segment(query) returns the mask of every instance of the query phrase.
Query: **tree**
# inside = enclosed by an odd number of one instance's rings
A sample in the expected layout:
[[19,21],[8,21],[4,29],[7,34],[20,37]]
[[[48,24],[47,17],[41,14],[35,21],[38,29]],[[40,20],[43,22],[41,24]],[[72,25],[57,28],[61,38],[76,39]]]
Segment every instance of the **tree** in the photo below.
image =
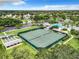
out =
[[59,14],[58,16],[65,20],[66,18],[67,17],[63,14]]
[[73,29],[70,31],[73,36],[74,34],[74,38],[79,40],[79,31],[78,31],[74,29]]
[[0,26],[0,32],[6,28],[4,26]]
[[78,31],[74,29],[73,29],[70,31],[72,35],[79,35],[79,31]]
[[28,50],[27,49],[23,47],[24,48],[17,49],[19,48],[15,48],[11,54],[12,54],[13,58],[14,59],[32,59],[32,56],[28,54],[30,54]]
[[[0,59],[7,59],[6,55],[6,51],[2,44],[0,44]],[[0,43],[1,43],[1,42],[0,41]]]
[[46,21],[48,21],[50,17],[47,13],[46,15],[42,16],[42,20],[43,19]]
[[34,18],[34,19],[37,23],[41,18],[40,19],[39,15],[35,15]]
[[15,26],[17,24],[21,24],[23,22],[20,20],[9,18],[1,18],[0,21],[0,26]]
[[17,24],[14,26],[18,29],[23,25],[21,24]]
[[44,49],[40,50],[36,56],[36,59],[78,59],[79,57],[79,53],[74,49],[70,46],[68,45],[59,45],[53,48],[50,49],[52,50],[46,49]]
[[41,48],[43,49],[39,49],[39,51],[36,55],[36,59],[49,59],[49,54],[47,49],[45,48]]
[[45,15],[35,15],[34,20],[37,22],[41,20],[48,21],[49,17],[49,15],[47,14]]

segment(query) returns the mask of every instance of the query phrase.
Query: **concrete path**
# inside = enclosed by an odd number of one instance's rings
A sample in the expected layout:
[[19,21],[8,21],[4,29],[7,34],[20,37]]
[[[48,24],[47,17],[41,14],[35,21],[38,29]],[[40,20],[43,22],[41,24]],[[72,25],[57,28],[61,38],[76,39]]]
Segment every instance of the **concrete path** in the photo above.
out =
[[64,44],[65,44],[70,41],[73,37],[72,35],[71,38],[70,38],[63,43]]

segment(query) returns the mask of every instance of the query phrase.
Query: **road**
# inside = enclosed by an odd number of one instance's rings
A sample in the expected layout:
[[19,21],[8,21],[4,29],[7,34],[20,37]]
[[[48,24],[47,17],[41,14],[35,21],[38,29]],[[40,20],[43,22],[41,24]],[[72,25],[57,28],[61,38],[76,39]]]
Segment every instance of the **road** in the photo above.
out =
[[[8,27],[2,32],[8,32],[9,31],[16,30],[18,28],[14,27]],[[23,25],[23,26],[19,28],[21,29],[22,28],[26,28],[32,26],[31,24],[25,24],[27,25]]]

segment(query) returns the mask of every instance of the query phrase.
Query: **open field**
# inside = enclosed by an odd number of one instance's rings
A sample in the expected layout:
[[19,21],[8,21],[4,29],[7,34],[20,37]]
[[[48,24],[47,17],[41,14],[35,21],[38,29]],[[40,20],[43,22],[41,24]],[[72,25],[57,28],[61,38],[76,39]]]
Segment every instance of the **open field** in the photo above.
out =
[[[18,45],[16,45],[12,47],[5,50],[4,46],[3,45],[0,39],[0,46],[1,48],[0,48],[0,52],[2,52],[3,51],[3,48],[5,52],[3,52],[3,54],[7,54],[9,56],[9,59],[12,59],[12,56],[11,55],[14,50],[16,52],[15,49],[17,49],[19,52],[21,48],[23,51],[25,49],[27,50],[27,52],[30,51],[30,54],[32,54],[35,55],[37,53],[37,50],[33,48],[31,45],[28,44],[27,42],[24,41]],[[18,30],[10,31],[10,32],[6,32],[8,36],[9,34],[13,34],[16,35],[18,32],[21,32],[21,31],[26,31],[26,30],[33,29],[33,28],[37,28],[37,26],[29,27],[29,28],[17,29]],[[3,57],[1,57],[1,55],[0,55],[0,58],[3,58]],[[5,52],[7,52],[5,53]],[[2,34],[2,33],[1,33]]]
[[[27,57],[26,59],[35,59],[35,56],[37,55],[37,52],[38,54],[41,55],[41,54],[39,54],[39,53],[41,53],[41,52],[38,53],[38,51],[34,48],[31,45],[24,41],[20,45],[14,46],[6,50],[5,49],[3,46],[1,46],[1,50],[0,51],[1,53],[3,52],[3,54],[8,56],[3,56],[6,57],[7,59],[15,59],[15,58],[18,58],[20,59],[25,57]],[[71,47],[73,47],[73,48],[68,48],[65,50],[66,47],[63,46],[60,48],[61,51],[60,52],[63,50],[61,48],[64,48],[64,51],[66,51],[66,50],[69,51],[68,49],[73,49],[73,51],[75,51],[75,49],[79,51],[79,44],[78,44],[79,42],[78,40],[75,39],[72,39],[67,42],[66,44],[69,44]],[[17,35],[19,32],[27,31],[33,29],[33,28],[39,28],[37,26],[32,26],[33,27],[23,28],[23,29],[17,29],[17,30],[9,31],[9,32],[6,32],[9,35],[9,34],[14,34],[14,35]],[[53,52],[54,51],[54,47],[52,49],[50,47],[49,52]],[[45,52],[42,52],[43,54],[42,57],[43,57],[43,55],[45,55],[46,54],[46,52],[48,53],[46,50]],[[0,58],[3,59],[2,55],[0,55]],[[62,54],[61,55],[63,55],[63,53],[64,53],[65,56],[65,52],[62,52]],[[50,53],[48,55],[50,55]],[[60,54],[58,51],[59,54]],[[2,43],[1,43],[2,44]],[[56,48],[56,47],[55,47]],[[74,49],[73,48],[74,48]],[[4,52],[3,51],[4,51]],[[56,52],[55,52],[56,53]],[[53,53],[52,53],[53,54]],[[74,53],[75,54],[75,53]],[[68,55],[68,54],[67,54]],[[40,56],[41,57],[41,56]],[[64,58],[64,57],[63,57]],[[38,59],[38,58],[37,59]]]
[[77,39],[72,38],[67,44],[68,44],[78,51],[79,51],[79,40]]

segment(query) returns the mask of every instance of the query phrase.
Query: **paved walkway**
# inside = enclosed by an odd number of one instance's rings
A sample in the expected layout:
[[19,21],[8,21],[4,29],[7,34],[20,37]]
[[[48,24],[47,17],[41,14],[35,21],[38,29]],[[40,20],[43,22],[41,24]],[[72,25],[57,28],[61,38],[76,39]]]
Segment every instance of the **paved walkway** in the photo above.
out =
[[70,41],[73,37],[72,35],[71,38],[70,38],[66,41],[62,44],[65,44]]

